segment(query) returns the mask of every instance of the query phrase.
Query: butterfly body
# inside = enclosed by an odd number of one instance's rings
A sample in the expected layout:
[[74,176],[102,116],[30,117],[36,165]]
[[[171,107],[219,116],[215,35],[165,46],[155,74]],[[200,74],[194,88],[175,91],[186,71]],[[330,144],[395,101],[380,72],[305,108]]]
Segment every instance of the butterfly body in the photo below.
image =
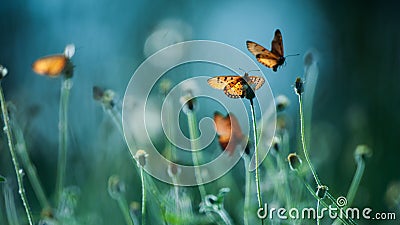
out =
[[264,47],[252,41],[247,41],[246,44],[248,49],[256,58],[260,63],[270,68],[275,72],[277,71],[278,67],[282,66],[285,62],[284,51],[282,37],[281,33],[279,29],[278,28],[275,32],[274,38],[272,42],[271,43],[271,50],[268,50]]
[[263,85],[265,81],[263,77],[255,76],[249,76],[248,73],[245,73],[244,76],[219,76],[208,79],[208,83],[212,88],[223,90],[226,95],[231,98],[246,98],[251,99],[255,97],[254,91],[258,89]]

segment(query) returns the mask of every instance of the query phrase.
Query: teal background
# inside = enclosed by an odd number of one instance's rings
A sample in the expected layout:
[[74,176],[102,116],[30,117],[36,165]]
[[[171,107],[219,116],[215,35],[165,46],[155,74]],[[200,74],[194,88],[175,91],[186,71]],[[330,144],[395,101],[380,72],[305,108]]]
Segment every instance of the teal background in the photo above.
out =
[[[69,167],[67,184],[81,187],[82,204],[78,206],[80,214],[93,213],[105,224],[123,222],[116,205],[108,207],[109,198],[106,191],[107,178],[114,173],[119,174],[134,191],[128,192],[127,199],[140,201],[139,179],[123,140],[99,105],[92,100],[92,86],[96,85],[113,89],[122,101],[125,88],[134,71],[147,56],[162,47],[185,40],[204,39],[220,41],[238,48],[250,56],[245,45],[245,40],[253,40],[269,48],[274,30],[278,28],[282,31],[286,55],[298,53],[302,56],[287,58],[287,64],[276,73],[267,68],[262,68],[274,94],[286,94],[292,102],[287,111],[293,151],[298,150],[298,107],[292,85],[296,77],[303,75],[303,55],[312,48],[318,57],[319,75],[314,98],[310,140],[311,157],[322,179],[337,197],[346,193],[351,181],[355,168],[353,152],[357,144],[368,144],[373,151],[373,157],[368,160],[365,172],[355,204],[379,211],[396,211],[385,203],[385,193],[390,183],[400,180],[399,159],[399,127],[400,95],[398,89],[400,82],[400,55],[399,4],[395,1],[248,1],[124,1],[87,0],[57,1],[14,1],[0,0],[0,63],[8,68],[9,74],[2,82],[6,98],[14,103],[18,110],[17,117],[24,130],[31,156],[47,192],[51,194],[55,183],[58,131],[57,125],[60,80],[36,76],[30,68],[35,59],[48,54],[61,53],[66,44],[74,43],[77,49],[72,61],[75,65],[74,87],[71,92],[69,116],[70,120]],[[0,173],[9,180],[18,200],[14,171],[11,166],[5,135],[0,136]],[[146,41],[153,32],[162,29],[169,31],[146,45]],[[34,213],[40,213],[27,181],[28,194]],[[0,223],[4,223],[4,203],[1,216]],[[23,209],[17,200],[18,208]]]

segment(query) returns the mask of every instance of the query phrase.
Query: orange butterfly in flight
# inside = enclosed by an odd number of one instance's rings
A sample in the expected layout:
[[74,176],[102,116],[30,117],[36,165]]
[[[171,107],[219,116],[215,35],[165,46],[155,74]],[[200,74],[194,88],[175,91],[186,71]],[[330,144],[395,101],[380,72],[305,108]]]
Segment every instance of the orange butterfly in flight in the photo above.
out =
[[258,89],[263,85],[265,81],[263,77],[257,76],[249,76],[247,72],[242,76],[218,76],[208,79],[207,81],[210,86],[216,89],[223,90],[226,95],[231,98],[245,98],[251,99],[255,97],[254,91]]
[[253,54],[260,63],[268,67],[273,69],[274,72],[276,72],[278,67],[279,67],[284,64],[285,60],[283,44],[282,38],[282,34],[278,28],[275,32],[274,39],[272,40],[271,47],[271,51],[267,50],[266,48],[254,42],[250,41],[246,42],[248,50]]
[[[244,135],[243,135],[238,121],[236,117],[230,112],[227,116],[223,116],[220,112],[215,112],[214,115],[215,128],[218,135],[219,144],[224,151],[228,152],[230,156],[233,154],[237,145],[242,145],[244,140]],[[248,155],[249,151],[246,145],[245,151]]]
[[33,71],[41,75],[46,75],[50,77],[56,77],[62,73],[64,73],[68,76],[72,76],[72,72],[73,66],[70,60],[70,58],[74,55],[75,51],[75,46],[72,44],[68,45],[67,45],[63,54],[59,54],[51,55],[40,58],[33,63],[32,66]]

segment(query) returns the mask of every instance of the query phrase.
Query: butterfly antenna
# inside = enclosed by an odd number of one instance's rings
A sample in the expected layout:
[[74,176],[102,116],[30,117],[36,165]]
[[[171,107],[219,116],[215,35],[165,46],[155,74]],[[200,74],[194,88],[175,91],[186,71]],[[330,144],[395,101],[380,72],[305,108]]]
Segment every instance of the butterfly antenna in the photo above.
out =
[[248,73],[256,71],[260,72],[259,71],[261,70],[257,69],[256,70],[252,70],[248,71]]
[[285,58],[288,57],[295,56],[299,56],[301,54],[289,54],[291,55],[286,55]]
[[240,70],[245,73],[248,73],[256,71],[261,71],[258,69],[254,70],[246,71],[241,68],[237,68]]

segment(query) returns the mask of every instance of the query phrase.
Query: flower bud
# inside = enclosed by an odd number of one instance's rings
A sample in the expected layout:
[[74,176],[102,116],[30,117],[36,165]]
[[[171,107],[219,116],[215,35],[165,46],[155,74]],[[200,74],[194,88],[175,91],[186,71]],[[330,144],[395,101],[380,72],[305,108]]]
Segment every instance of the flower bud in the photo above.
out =
[[8,72],[7,68],[2,66],[1,64],[0,66],[0,80],[5,77],[8,73]]
[[125,183],[122,181],[120,179],[118,175],[113,175],[109,177],[108,182],[108,190],[109,194],[112,198],[116,200],[117,199],[125,192]]
[[97,86],[94,86],[93,89],[93,99],[100,102],[105,108],[111,108],[115,105],[114,100],[115,96],[115,92],[109,89],[103,89]]
[[273,150],[274,148],[275,152],[279,152],[281,145],[281,139],[279,137],[275,136],[274,136],[272,140],[272,146],[271,146]]
[[385,200],[389,208],[396,208],[400,207],[400,181],[396,180],[398,181],[392,181],[387,188],[385,196]]
[[287,129],[288,123],[289,123],[289,119],[288,119],[287,115],[283,114],[278,114],[277,116],[277,120],[276,124],[278,131],[281,130]]
[[168,174],[171,178],[179,176],[181,172],[181,168],[176,164],[174,163],[170,163],[168,166],[168,171],[167,169]]
[[296,94],[300,96],[304,91],[304,84],[303,80],[299,77],[297,77],[295,83],[294,89]]
[[290,102],[288,98],[284,95],[280,95],[275,98],[276,109],[278,112],[282,112],[283,111],[289,106]]
[[148,154],[143,150],[138,150],[136,153],[134,158],[135,158],[139,167],[144,167],[146,164],[146,160],[148,156]]
[[298,171],[302,163],[302,161],[299,156],[298,157],[296,153],[290,153],[287,158],[289,163],[290,169],[294,171]]
[[328,187],[324,185],[319,185],[321,186],[318,186],[316,193],[317,196],[321,199],[325,198],[326,194],[328,190]]
[[367,159],[365,158],[370,158],[372,155],[372,151],[368,146],[364,145],[358,145],[356,148],[354,155],[354,156],[356,160],[356,161],[360,159],[365,160]]
[[162,79],[159,85],[159,90],[161,94],[166,95],[167,95],[167,94],[171,88],[172,87],[172,83],[171,80],[167,79]]
[[196,107],[196,100],[192,93],[190,92],[192,91],[188,91],[186,95],[185,95],[180,98],[180,102],[183,106],[183,108],[182,109],[185,114],[189,114],[187,113],[194,111]]
[[141,210],[141,206],[139,202],[135,201],[132,201],[129,206],[130,206],[130,210],[133,212],[136,212]]

